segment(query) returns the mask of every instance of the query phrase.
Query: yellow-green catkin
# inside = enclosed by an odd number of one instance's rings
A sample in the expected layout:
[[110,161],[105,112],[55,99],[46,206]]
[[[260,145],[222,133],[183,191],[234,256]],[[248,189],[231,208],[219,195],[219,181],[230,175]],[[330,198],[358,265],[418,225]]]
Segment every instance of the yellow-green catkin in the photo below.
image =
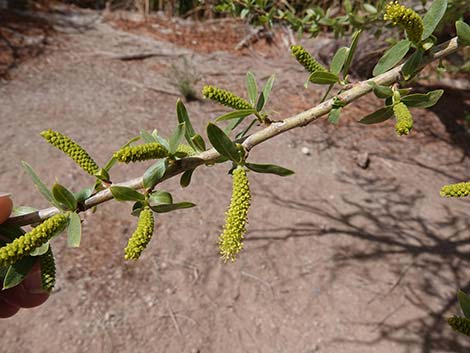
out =
[[41,132],[41,136],[46,139],[49,143],[57,148],[63,152],[67,155],[73,160],[84,170],[91,175],[97,174],[100,169],[96,163],[82,147],[74,141],[67,136],[55,131],[50,129]]
[[187,156],[191,156],[196,154],[196,153],[192,147],[188,145],[183,144],[179,144],[177,148],[176,153],[183,153],[187,155]]
[[309,53],[300,45],[292,45],[291,50],[292,54],[296,59],[308,72],[312,73],[320,71],[323,72],[329,71],[323,66]]
[[34,249],[44,244],[57,233],[65,228],[68,218],[65,214],[58,214],[46,220],[29,232],[17,238],[0,249],[0,268],[8,266],[16,262],[25,256],[29,255]]
[[424,28],[424,24],[422,19],[416,12],[411,9],[399,4],[397,1],[389,3],[386,8],[386,12],[384,16],[384,20],[389,20],[395,25],[399,25],[404,28],[407,34],[409,40],[416,44],[420,43]]
[[139,218],[136,231],[133,234],[129,240],[126,248],[125,249],[125,260],[137,260],[150,241],[152,237],[154,228],[154,220],[152,211],[149,207],[145,207],[141,212]]
[[395,127],[396,132],[398,136],[404,135],[408,135],[413,127],[413,119],[411,114],[407,106],[404,103],[400,102],[393,106],[393,110],[397,121]]
[[470,336],[470,320],[469,318],[461,317],[454,316],[454,317],[448,319],[447,321],[450,326],[456,331],[468,336]]
[[251,195],[249,187],[249,182],[247,176],[246,171],[243,167],[239,166],[233,171],[233,187],[231,200],[229,208],[226,213],[226,219],[223,232],[219,237],[219,241],[220,253],[225,261],[230,260],[235,261],[236,255],[242,250],[244,235],[246,231],[247,215],[251,200]]
[[215,87],[213,86],[207,85],[203,87],[202,93],[204,97],[210,99],[219,103],[225,106],[230,107],[234,109],[239,110],[253,109],[250,103],[238,96],[226,90]]
[[442,187],[440,191],[440,195],[443,197],[464,197],[470,195],[470,182],[460,182],[462,183],[458,183],[446,185]]
[[43,289],[49,291],[49,292],[53,290],[56,280],[56,269],[54,256],[50,245],[48,251],[39,257],[40,262],[41,276],[41,285]]
[[155,143],[148,143],[135,146],[131,146],[125,147],[114,153],[114,157],[120,162],[127,163],[139,161],[143,161],[153,159],[163,158],[168,156],[168,150],[162,145],[158,143],[154,142]]

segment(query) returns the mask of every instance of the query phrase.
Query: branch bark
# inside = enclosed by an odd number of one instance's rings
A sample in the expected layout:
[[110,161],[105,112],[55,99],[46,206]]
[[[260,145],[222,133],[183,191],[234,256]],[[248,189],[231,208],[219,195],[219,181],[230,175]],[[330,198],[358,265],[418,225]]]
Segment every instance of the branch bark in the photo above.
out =
[[[330,112],[333,106],[333,98],[312,108],[287,118],[281,121],[274,122],[269,126],[259,131],[254,133],[245,139],[242,144],[248,151],[257,145],[287,131],[299,127],[305,126]],[[389,85],[398,81],[401,77],[401,71],[403,64],[398,66],[374,78],[357,83],[350,89],[336,96],[342,101],[347,104],[371,92],[373,87],[369,84],[373,82],[378,85]],[[178,161],[168,168],[162,181],[173,177],[187,170],[193,169],[201,165],[213,163],[220,156],[216,150],[212,148],[194,157],[185,158]],[[34,212],[14,217],[9,218],[5,224],[12,224],[21,226],[40,222],[60,212],[57,208],[51,207]],[[458,48],[457,38],[456,37],[433,48],[429,54],[423,61],[420,67],[421,68],[436,60],[443,58],[455,52]],[[84,203],[86,210],[112,199],[113,197],[109,189],[105,189],[87,199]],[[135,189],[143,189],[143,177],[139,177],[134,179],[112,185],[123,186]]]

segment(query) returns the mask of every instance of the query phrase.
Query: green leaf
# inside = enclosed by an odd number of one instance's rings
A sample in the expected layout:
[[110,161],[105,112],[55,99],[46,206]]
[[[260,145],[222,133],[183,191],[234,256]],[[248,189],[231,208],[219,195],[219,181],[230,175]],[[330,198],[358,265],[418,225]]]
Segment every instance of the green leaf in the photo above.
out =
[[25,278],[32,268],[35,262],[34,258],[30,256],[26,256],[9,267],[7,272],[3,281],[3,290],[8,289],[16,286],[22,282]]
[[460,20],[455,23],[458,39],[459,44],[465,45],[466,46],[470,46],[470,26],[464,22]]
[[123,186],[112,186],[109,188],[114,198],[118,201],[143,201],[145,200],[145,196],[137,191],[131,188]]
[[263,91],[264,103],[260,110],[262,110],[264,107],[269,98],[274,82],[275,78],[275,74],[272,74],[263,88]]
[[110,180],[110,176],[107,170],[103,168],[98,171],[98,172],[94,174],[99,180],[104,181],[106,182]]
[[166,159],[161,159],[147,169],[144,173],[143,177],[143,181],[144,187],[148,189],[153,187],[155,185],[161,180],[165,173],[167,167],[167,163]]
[[254,106],[258,94],[258,90],[256,80],[252,72],[248,71],[246,77],[246,83],[248,95],[250,101]]
[[383,122],[387,120],[393,116],[393,108],[391,107],[384,107],[366,116],[360,120],[359,119],[359,123],[366,124],[374,124]]
[[216,122],[234,119],[242,118],[242,119],[256,112],[256,110],[252,109],[249,109],[245,110],[239,110],[233,111],[229,113],[223,115],[219,117],[215,120]]
[[345,63],[343,69],[343,77],[346,77],[347,74],[350,66],[354,57],[357,46],[362,30],[358,30],[353,33],[351,42],[351,46],[349,48],[348,55]]
[[363,6],[365,10],[371,14],[376,14],[377,12],[377,8],[374,6],[370,4],[366,3],[364,3]]
[[288,176],[294,174],[294,171],[275,165],[269,164],[262,164],[246,163],[245,166],[251,170],[255,172],[261,173],[265,173],[274,174],[280,176]]
[[470,297],[465,294],[462,290],[459,290],[458,295],[458,300],[461,308],[463,312],[465,317],[470,318]]
[[137,203],[134,203],[131,213],[132,216],[136,216],[137,217],[139,216],[141,211],[143,210],[145,206],[143,202],[139,201],[135,202]]
[[375,85],[375,82],[374,85],[374,89],[373,91],[376,96],[377,97],[383,99],[393,96],[393,91],[390,87],[386,86],[379,85]]
[[172,196],[169,192],[163,191],[154,191],[149,197],[149,201],[150,201],[152,205],[165,204],[172,204],[173,200]]
[[76,197],[77,202],[83,202],[91,196],[93,192],[93,187],[88,187],[84,188],[75,194],[74,192],[75,199]]
[[153,143],[157,142],[157,141],[152,134],[145,130],[141,130],[140,133],[141,138],[142,138],[145,143]]
[[[103,169],[109,172],[110,169],[117,163],[117,159],[113,156],[114,157],[110,158]],[[140,138],[138,135],[130,140],[125,144],[120,147],[120,148],[124,148],[129,146],[134,142],[138,141]]]
[[158,132],[155,128],[153,132],[152,131],[152,135],[157,141],[157,142],[164,146],[168,151],[169,149],[169,144],[167,140],[158,134]]
[[206,150],[206,145],[204,140],[201,135],[197,134],[191,138],[191,139],[197,151],[202,152]]
[[29,255],[35,257],[40,256],[46,253],[49,249],[49,242],[47,242],[34,249]]
[[401,102],[402,102],[409,107],[427,108],[435,105],[445,91],[441,89],[437,90],[431,91],[425,94],[412,94],[405,96],[401,98]]
[[192,146],[190,147],[196,148],[195,147],[192,142],[192,138],[196,135],[195,131],[192,125],[184,103],[179,99],[178,98],[176,105],[177,115],[178,121],[181,125],[181,123],[185,123],[185,138],[187,142]]
[[421,63],[424,52],[421,50],[416,50],[406,61],[401,71],[405,80],[409,80],[417,71],[417,69],[420,64]]
[[256,111],[259,112],[262,110],[266,102],[264,95],[264,92],[261,92],[258,98],[256,105]]
[[373,76],[377,76],[387,71],[392,68],[405,57],[411,46],[411,42],[407,40],[401,40],[388,50],[385,53],[379,60],[375,66],[373,70]]
[[207,134],[210,141],[213,146],[221,155],[226,157],[232,161],[237,164],[241,163],[242,159],[236,146],[234,142],[232,142],[230,138],[217,126],[215,124],[209,123],[207,127]]
[[432,4],[423,19],[424,24],[424,28],[423,33],[421,39],[423,40],[428,38],[434,31],[437,26],[444,15],[446,11],[447,7],[447,0],[434,0]]
[[181,138],[184,134],[185,128],[185,124],[184,122],[178,124],[173,132],[170,137],[169,142],[169,150],[170,154],[174,154],[176,151],[180,142]]
[[15,225],[8,225],[2,224],[4,225],[0,225],[0,233],[1,235],[6,237],[11,241],[25,234],[25,232],[19,226]]
[[67,231],[67,243],[68,247],[79,247],[81,239],[81,221],[79,215],[74,212],[70,214],[68,222]]
[[36,208],[28,206],[16,206],[15,208],[14,206],[11,215],[11,217],[15,217],[39,211]]
[[329,72],[326,72],[319,71],[312,73],[309,77],[309,81],[318,84],[333,84],[339,81],[339,77],[333,73]]
[[54,199],[65,207],[66,208],[62,210],[75,210],[77,207],[77,201],[73,193],[63,186],[57,183],[55,183],[52,188],[52,192]]
[[337,124],[339,120],[341,111],[341,108],[333,108],[329,113],[328,117],[328,121],[333,124]]
[[179,202],[181,203],[165,204],[154,206],[150,206],[151,209],[155,212],[160,213],[164,213],[180,209],[189,208],[196,206],[194,203],[188,202]]
[[181,187],[185,188],[185,187],[189,186],[189,185],[191,181],[192,175],[194,171],[194,169],[190,169],[192,170],[188,170],[183,173],[180,179],[180,183]]
[[26,162],[22,160],[22,165],[25,170],[29,175],[32,178],[33,182],[38,190],[46,199],[49,203],[56,207],[60,207],[60,206],[55,200],[51,192],[41,180],[30,165]]
[[347,57],[348,56],[349,48],[345,47],[340,47],[336,52],[330,64],[330,72],[334,74],[339,75],[343,67]]

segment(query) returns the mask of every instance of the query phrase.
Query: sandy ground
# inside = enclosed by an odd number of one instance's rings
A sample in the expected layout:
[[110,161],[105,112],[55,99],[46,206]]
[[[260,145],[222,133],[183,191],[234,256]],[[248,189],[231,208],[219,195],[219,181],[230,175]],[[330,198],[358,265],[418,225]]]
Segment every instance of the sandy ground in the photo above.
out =
[[[354,122],[380,104],[370,96],[345,109],[339,127],[322,121],[283,135],[258,147],[250,154],[250,161],[276,163],[296,171],[296,175],[286,178],[249,173],[253,197],[245,249],[235,264],[224,264],[218,256],[217,239],[230,197],[231,181],[225,165],[197,169],[190,187],[182,191],[175,179],[160,186],[174,193],[174,199],[196,202],[199,207],[158,216],[155,238],[137,263],[125,263],[122,252],[137,220],[129,214],[131,204],[111,202],[99,207],[97,213],[83,213],[83,237],[80,249],[68,249],[64,236],[53,241],[58,267],[57,287],[47,304],[0,322],[2,336],[1,353],[78,352],[241,352],[356,353],[385,352],[407,353],[470,352],[470,341],[452,332],[444,319],[459,312],[455,297],[459,287],[470,292],[469,267],[470,234],[467,200],[440,199],[438,190],[444,184],[468,178],[468,133],[461,122],[470,96],[450,91],[432,111],[414,110],[416,128],[409,137],[396,138],[392,121],[379,126],[365,127]],[[78,140],[102,165],[116,148],[143,129],[157,128],[166,136],[176,123],[175,106],[177,91],[171,84],[170,66],[186,58],[201,77],[196,87],[209,83],[244,93],[244,73],[251,69],[261,81],[274,72],[277,76],[270,106],[274,120],[305,109],[317,102],[323,91],[315,88],[303,89],[304,73],[279,41],[277,50],[214,51],[179,46],[157,38],[119,30],[90,12],[71,21],[56,28],[57,34],[50,37],[42,55],[26,61],[10,73],[10,80],[0,83],[1,190],[11,192],[17,205],[47,206],[21,168],[20,160],[28,161],[50,186],[56,180],[76,191],[93,182],[60,153],[43,142],[38,132],[50,127]],[[203,133],[206,123],[227,110],[204,100],[186,103],[196,129]],[[119,167],[112,170],[113,181],[123,181],[141,174],[148,164]],[[162,54],[143,60],[124,61],[113,59],[113,55],[154,51]],[[368,153],[370,164],[363,170],[356,161]],[[212,24],[223,32],[224,22]]]

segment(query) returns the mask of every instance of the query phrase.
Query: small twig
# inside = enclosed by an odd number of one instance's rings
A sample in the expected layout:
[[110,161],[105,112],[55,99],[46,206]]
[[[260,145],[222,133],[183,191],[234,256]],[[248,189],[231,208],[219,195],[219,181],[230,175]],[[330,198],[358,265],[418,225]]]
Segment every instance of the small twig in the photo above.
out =
[[182,336],[182,334],[179,326],[174,313],[169,302],[170,301],[167,301],[168,309],[171,320],[172,320],[176,330],[179,336]]
[[[248,151],[257,145],[289,130],[309,124],[330,112],[333,106],[335,100],[332,98],[312,108],[287,118],[282,121],[273,123],[269,126],[252,134],[243,141],[242,145]],[[369,93],[373,90],[371,83],[379,85],[389,85],[398,81],[401,76],[401,70],[404,64],[402,64],[386,72],[371,79],[357,83],[350,89],[339,94],[336,98],[339,99],[347,105],[357,99]],[[194,156],[185,158],[175,161],[166,171],[159,183],[201,165],[214,163],[221,155],[213,148]],[[10,217],[5,224],[26,225],[40,222],[62,211],[54,207],[44,209],[14,217]],[[447,56],[458,50],[457,36],[450,40],[435,47],[431,52],[423,61],[418,70],[434,61]],[[85,209],[91,208],[114,198],[109,189],[105,189],[87,199],[84,203]],[[113,185],[124,186],[135,189],[143,189],[143,175],[134,179]]]

